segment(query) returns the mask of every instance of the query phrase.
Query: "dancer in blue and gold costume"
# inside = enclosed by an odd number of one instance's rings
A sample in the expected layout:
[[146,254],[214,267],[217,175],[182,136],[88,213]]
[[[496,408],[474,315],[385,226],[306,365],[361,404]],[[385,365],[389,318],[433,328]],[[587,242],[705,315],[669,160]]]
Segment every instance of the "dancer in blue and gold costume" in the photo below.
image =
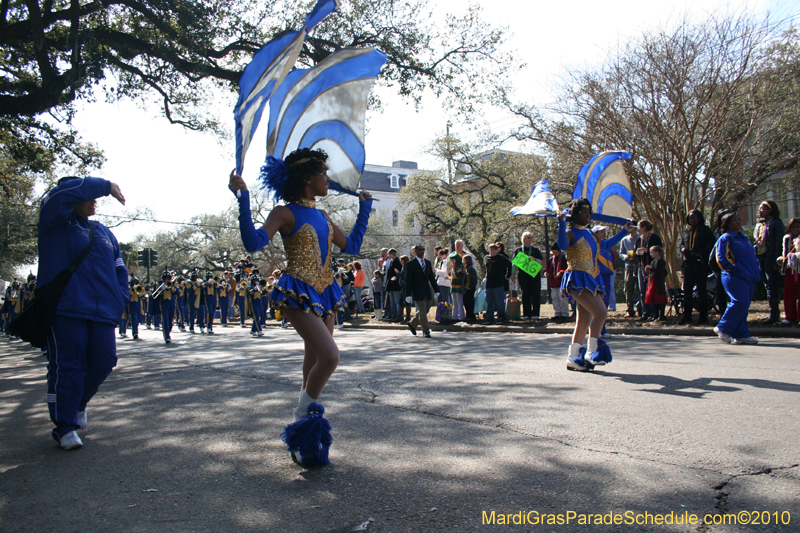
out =
[[[339,350],[333,339],[334,314],[345,307],[343,290],[334,280],[334,272],[331,266],[332,244],[337,246],[347,255],[359,254],[372,206],[371,194],[363,190],[359,196],[359,211],[354,228],[348,237],[333,223],[325,212],[317,209],[315,197],[327,195],[331,181],[327,174],[327,154],[323,151],[304,148],[290,153],[285,161],[269,156],[261,176],[263,185],[271,191],[275,198],[284,200],[287,204],[273,209],[263,227],[256,231],[251,218],[249,193],[242,177],[231,172],[229,187],[233,192],[239,191],[240,229],[245,248],[250,252],[263,248],[277,232],[281,234],[287,256],[287,267],[270,295],[274,305],[281,310],[304,341],[303,382],[298,405],[294,412],[294,423],[287,426],[282,435],[294,459],[307,466],[328,464],[328,451],[331,441],[329,423],[322,416],[324,409],[317,401],[339,362]],[[316,430],[308,431],[307,424],[317,424]],[[315,435],[311,442],[305,437]]]
[[[607,344],[599,338],[607,315],[607,310],[603,299],[605,291],[598,263],[598,250],[607,250],[614,246],[632,230],[630,222],[626,223],[622,231],[610,239],[602,240],[594,235],[587,227],[591,219],[592,211],[590,202],[586,198],[574,199],[570,204],[566,213],[562,213],[559,218],[558,246],[566,252],[568,268],[562,277],[561,291],[563,295],[572,297],[577,303],[577,317],[567,362],[567,370],[587,371],[593,369],[595,365],[603,365],[612,361],[611,354]],[[589,336],[587,347],[582,346],[588,331]],[[568,219],[571,223],[569,229],[566,228]]]

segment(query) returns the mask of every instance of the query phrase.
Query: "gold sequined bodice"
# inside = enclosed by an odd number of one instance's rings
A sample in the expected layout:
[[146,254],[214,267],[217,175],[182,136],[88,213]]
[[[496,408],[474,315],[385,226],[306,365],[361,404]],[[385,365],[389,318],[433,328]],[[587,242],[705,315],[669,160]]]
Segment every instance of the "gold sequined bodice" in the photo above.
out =
[[600,271],[596,255],[593,254],[592,249],[586,238],[580,238],[576,233],[574,242],[567,248],[566,253],[567,262],[568,266],[567,271],[581,271],[589,273],[593,277],[599,276]]
[[323,260],[321,256],[321,250],[317,234],[313,227],[310,223],[305,223],[292,235],[283,239],[284,245],[288,257],[286,273],[293,277],[310,285],[321,293],[333,282],[334,272],[330,266],[333,229],[330,221],[326,221],[328,230],[327,256]]

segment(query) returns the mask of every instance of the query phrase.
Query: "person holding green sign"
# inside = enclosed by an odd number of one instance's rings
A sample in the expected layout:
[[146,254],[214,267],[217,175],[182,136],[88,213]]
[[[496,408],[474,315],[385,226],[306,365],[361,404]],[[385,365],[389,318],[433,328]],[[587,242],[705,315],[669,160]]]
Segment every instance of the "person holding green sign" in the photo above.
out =
[[533,235],[527,231],[522,234],[522,241],[523,245],[515,250],[512,261],[513,266],[511,279],[512,283],[517,277],[521,289],[522,315],[523,319],[538,319],[540,315],[541,271],[544,264],[544,259],[539,248],[533,245]]
[[[603,365],[611,362],[612,358],[607,344],[599,338],[606,319],[607,311],[603,298],[605,292],[598,263],[599,252],[613,247],[627,235],[631,227],[630,221],[626,223],[623,230],[609,240],[602,240],[594,235],[587,227],[591,219],[592,209],[590,202],[585,198],[578,198],[570,203],[566,213],[561,213],[559,220],[558,246],[566,252],[568,268],[562,277],[561,292],[577,301],[577,318],[567,361],[567,370],[587,371],[593,369],[595,365]],[[589,336],[587,347],[582,346],[588,331]],[[567,220],[571,222],[567,230]]]

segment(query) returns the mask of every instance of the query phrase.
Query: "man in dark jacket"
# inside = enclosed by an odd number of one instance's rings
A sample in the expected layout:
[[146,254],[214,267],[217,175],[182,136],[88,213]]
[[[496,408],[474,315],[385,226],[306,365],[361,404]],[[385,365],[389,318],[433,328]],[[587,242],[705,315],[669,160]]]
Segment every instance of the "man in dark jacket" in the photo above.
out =
[[[540,314],[541,282],[542,270],[534,277],[514,265],[512,268],[511,282],[517,275],[521,291],[522,309],[522,318],[538,319]],[[511,258],[515,258],[517,254],[523,253],[529,257],[535,259],[540,265],[544,266],[544,258],[539,248],[533,245],[533,235],[527,231],[522,234],[522,239],[523,245],[515,250]]]
[[390,249],[385,264],[385,269],[386,275],[385,280],[385,289],[389,295],[390,305],[390,320],[397,320],[399,316],[401,299],[400,274],[402,270],[402,266],[395,249]]
[[[406,265],[405,300],[409,304],[413,301],[416,307],[416,315],[408,324],[409,329],[416,336],[416,327],[421,324],[424,336],[430,338],[430,328],[427,316],[431,301],[439,297],[439,289],[431,262],[424,258],[425,250],[423,245],[419,244],[414,247],[415,258],[410,259]],[[430,295],[432,286],[434,294]]]
[[76,430],[87,428],[86,406],[116,364],[115,328],[129,300],[128,276],[116,238],[106,226],[87,220],[95,213],[96,199],[110,194],[124,205],[125,200],[118,186],[104,179],[88,178],[63,178],[43,199],[40,212],[38,240],[39,256],[39,282],[43,286],[52,280],[88,247],[92,224],[94,234],[92,248],[72,276],[59,301],[47,343],[49,361],[47,377],[48,386],[47,399],[51,420],[56,425],[51,434],[62,448],[69,450],[83,446]]
[[688,226],[684,231],[680,247],[683,258],[683,277],[684,315],[678,323],[679,325],[691,323],[693,300],[693,294],[696,286],[699,296],[699,316],[698,325],[708,323],[707,279],[709,272],[708,259],[715,242],[713,231],[706,225],[704,217],[701,211],[696,209],[689,212],[687,219]]

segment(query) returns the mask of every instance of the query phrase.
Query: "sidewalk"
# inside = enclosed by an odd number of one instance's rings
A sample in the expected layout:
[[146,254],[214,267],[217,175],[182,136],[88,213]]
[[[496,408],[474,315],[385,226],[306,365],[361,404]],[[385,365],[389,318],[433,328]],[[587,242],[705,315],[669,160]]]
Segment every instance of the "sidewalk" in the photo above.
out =
[[[795,531],[800,515],[800,419],[797,415],[800,369],[795,341],[765,339],[758,347],[724,345],[710,338],[620,336],[613,338],[614,363],[588,375],[564,370],[565,335],[511,335],[441,331],[428,340],[384,328],[336,330],[342,360],[322,398],[333,427],[332,466],[308,470],[293,464],[278,436],[296,402],[303,346],[292,329],[268,328],[266,337],[255,339],[239,327],[222,329],[214,336],[175,333],[173,345],[164,345],[159,331],[142,330],[142,341],[118,341],[119,364],[88,408],[89,428],[81,433],[85,447],[67,453],[52,440],[45,401],[45,361],[39,352],[16,341],[0,338],[0,532],[250,532],[303,533],[364,531],[381,533],[493,531],[596,532],[707,532]],[[793,522],[764,529],[734,525],[705,527],[614,525],[498,525],[498,516],[580,513],[689,513],[729,519],[742,511],[788,512]]]

